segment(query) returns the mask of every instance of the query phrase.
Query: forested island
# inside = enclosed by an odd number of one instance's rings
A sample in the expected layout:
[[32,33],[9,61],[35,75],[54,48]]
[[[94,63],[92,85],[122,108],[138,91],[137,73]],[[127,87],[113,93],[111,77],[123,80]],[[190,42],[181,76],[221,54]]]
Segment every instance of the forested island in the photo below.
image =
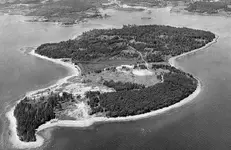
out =
[[[166,107],[176,103],[187,97],[196,90],[198,83],[196,79],[191,75],[173,67],[168,64],[168,58],[182,54],[204,46],[216,37],[212,32],[185,28],[181,28],[159,25],[144,25],[140,26],[134,25],[125,25],[119,29],[95,29],[84,33],[75,39],[56,43],[49,43],[43,44],[34,51],[41,55],[56,59],[59,58],[69,58],[75,64],[81,67],[81,76],[71,78],[69,82],[61,86],[57,91],[51,92],[46,96],[34,97],[26,97],[18,103],[14,111],[14,115],[17,120],[17,126],[18,135],[22,141],[36,141],[35,133],[39,126],[52,119],[62,119],[64,115],[65,117],[80,108],[75,106],[80,103],[89,107],[88,115],[91,117],[103,116],[104,117],[123,117],[136,115],[145,113]],[[86,86],[91,86],[106,87],[114,90],[104,92],[97,90],[88,90],[84,96],[77,95],[74,91],[82,90],[75,84],[80,82]],[[71,92],[62,91],[65,87],[72,88]]]
[[175,12],[180,13],[178,12],[187,13],[194,13],[206,15],[213,15],[230,16],[231,14],[231,8],[230,1],[225,0],[213,1],[205,1],[201,0],[203,1],[179,1],[174,3],[172,8],[171,11],[171,12]]
[[204,13],[211,14],[216,14],[222,11],[227,12],[231,12],[231,8],[229,4],[230,3],[224,2],[209,2],[200,1],[196,2],[189,4],[190,5],[186,8],[184,9],[190,12]]

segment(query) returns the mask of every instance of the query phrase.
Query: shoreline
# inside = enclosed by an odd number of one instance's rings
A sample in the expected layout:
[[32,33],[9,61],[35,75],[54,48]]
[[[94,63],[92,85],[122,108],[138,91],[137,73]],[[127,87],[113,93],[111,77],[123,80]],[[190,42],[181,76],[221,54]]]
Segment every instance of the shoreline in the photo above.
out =
[[67,68],[68,68],[68,75],[65,77],[58,80],[57,81],[56,83],[52,85],[45,88],[40,89],[32,91],[27,92],[25,95],[28,96],[32,95],[38,92],[43,91],[47,89],[55,88],[56,87],[63,84],[64,83],[66,83],[68,79],[75,76],[79,76],[81,74],[81,70],[79,66],[75,65],[74,64],[69,62],[65,62],[60,59],[55,59],[40,55],[36,53],[35,54],[35,49],[33,49],[29,54],[42,59],[46,59],[45,60],[53,62],[53,63],[61,65]]
[[180,69],[180,67],[176,64],[176,60],[180,58],[181,57],[183,57],[187,55],[192,54],[205,49],[209,47],[218,41],[219,36],[217,35],[216,34],[214,39],[212,39],[214,40],[208,43],[204,46],[200,48],[192,50],[193,51],[186,52],[176,56],[172,57],[168,60],[168,63],[172,66],[178,69]]
[[14,111],[16,106],[24,97],[29,96],[41,91],[44,91],[45,89],[54,88],[66,82],[67,82],[68,79],[74,76],[77,76],[82,73],[81,72],[80,68],[74,64],[61,61],[61,59],[55,59],[49,58],[45,56],[40,55],[36,53],[35,52],[35,47],[29,54],[39,58],[44,59],[63,66],[67,68],[68,68],[68,74],[67,76],[56,81],[56,83],[52,85],[45,88],[40,89],[32,91],[27,92],[23,98],[18,100],[16,103],[16,105],[9,110],[6,114],[7,119],[8,117],[9,122],[10,134],[9,139],[13,147],[21,149],[30,148],[35,148],[40,147],[42,146],[44,142],[44,138],[36,133],[35,135],[36,137],[36,141],[32,142],[25,142],[20,140],[18,135],[17,134],[17,121],[14,115]]
[[66,77],[65,78],[69,77],[70,76],[71,76],[76,73],[78,76],[80,72],[79,68],[75,68],[79,66],[75,65],[72,63],[65,62],[60,59],[55,59],[51,58],[41,55],[40,55],[36,53],[35,54],[35,49],[34,49],[30,52],[28,53],[39,58],[47,60],[57,64],[59,64],[63,66],[68,68],[69,69],[69,73],[73,74]]
[[[18,135],[17,134],[17,121],[15,117],[14,116],[15,105],[14,107],[10,109],[10,111],[6,113],[6,117],[7,117],[9,121],[9,125],[10,131],[9,140],[15,149],[16,148],[20,149],[31,148],[35,148],[40,147],[42,146],[44,142],[44,138],[36,133],[36,141],[32,142],[25,142],[20,140]],[[19,103],[21,99],[20,100],[16,102]]]
[[[6,117],[7,117],[10,123],[9,127],[11,132],[10,139],[9,137],[11,144],[12,142],[13,147],[21,149],[26,148],[36,148],[42,146],[44,142],[44,138],[37,133],[45,129],[57,126],[64,127],[87,127],[93,125],[94,123],[105,122],[115,122],[132,121],[146,118],[164,113],[172,109],[180,107],[194,99],[201,91],[201,83],[199,79],[195,77],[194,77],[197,81],[197,87],[195,91],[187,97],[180,101],[172,105],[146,113],[132,116],[120,117],[113,118],[101,117],[95,117],[94,115],[84,119],[80,120],[56,120],[54,119],[47,122],[46,123],[39,126],[35,135],[36,137],[36,141],[32,142],[24,142],[19,139],[16,128],[17,128],[16,118],[14,116],[14,112],[15,106],[8,112],[6,113]],[[45,88],[32,91],[26,93],[26,97],[34,94],[45,89],[53,88],[66,82],[70,78],[74,76],[77,76],[81,74],[81,72],[80,68],[72,63],[64,62],[60,60],[62,59],[54,59],[43,56],[36,53],[34,48],[30,53],[32,55],[52,62],[58,64],[62,65],[68,68],[68,74],[67,76],[63,78],[58,80],[55,84]],[[174,57],[171,57],[168,61],[170,65],[176,67],[174,68],[178,68],[180,67],[176,64],[176,60],[180,57],[202,50],[208,47],[217,42],[218,36],[216,36],[213,40],[202,47],[182,54]],[[21,99],[17,101],[18,104],[21,100]]]
[[42,131],[42,130],[56,126],[63,127],[88,127],[94,124],[94,123],[107,122],[117,122],[132,121],[137,120],[144,119],[149,117],[158,115],[175,108],[181,107],[183,105],[187,103],[193,99],[200,93],[201,89],[201,84],[199,80],[197,78],[198,83],[197,85],[197,89],[190,95],[184,99],[179,102],[174,104],[167,107],[166,107],[152,111],[148,113],[141,114],[132,116],[120,117],[113,118],[101,117],[92,117],[85,119],[76,121],[74,120],[60,120],[56,121],[52,120],[38,127],[37,132]]

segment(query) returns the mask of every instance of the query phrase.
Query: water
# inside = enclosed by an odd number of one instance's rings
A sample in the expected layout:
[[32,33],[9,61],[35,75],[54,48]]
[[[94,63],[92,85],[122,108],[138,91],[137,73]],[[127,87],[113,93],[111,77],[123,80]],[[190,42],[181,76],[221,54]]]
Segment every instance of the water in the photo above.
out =
[[13,103],[21,95],[28,91],[39,87],[48,85],[67,74],[66,70],[62,67],[43,60],[38,59],[31,56],[20,53],[18,49],[24,46],[31,46],[38,45],[45,42],[63,40],[71,37],[75,33],[79,33],[94,27],[98,28],[104,25],[119,27],[125,24],[162,24],[176,26],[185,26],[198,29],[210,30],[220,36],[217,43],[206,49],[195,54],[181,58],[178,62],[182,68],[200,78],[202,82],[202,91],[197,98],[180,108],[173,110],[161,115],[137,121],[118,123],[97,124],[87,128],[56,128],[53,132],[48,145],[43,149],[56,150],[99,149],[99,150],[108,149],[123,149],[148,149],[152,150],[175,149],[209,149],[231,149],[231,95],[229,90],[231,89],[231,73],[230,69],[231,61],[231,30],[230,26],[231,22],[231,18],[222,17],[196,16],[189,15],[171,14],[165,9],[157,9],[153,11],[151,20],[141,20],[141,16],[148,15],[144,12],[138,12],[134,13],[108,10],[112,17],[106,20],[94,20],[86,25],[80,25],[67,28],[51,25],[53,24],[29,23],[16,22],[24,17],[1,16],[0,19],[2,23],[0,35],[0,96],[1,104],[0,109],[3,113],[5,108],[9,103]]
[[48,23],[26,23],[22,21],[27,18],[20,16],[0,16],[0,103],[1,101],[0,108],[1,119],[0,126],[1,140],[0,145],[4,144],[3,143],[3,131],[6,131],[6,128],[2,127],[6,124],[5,112],[22,96],[28,91],[39,88],[48,86],[48,85],[52,84],[57,80],[67,75],[67,69],[59,65],[31,56],[20,51],[21,47],[37,46],[43,43],[48,42],[56,42],[67,39],[71,38],[76,34],[78,34],[85,30],[89,30],[89,28],[96,27],[103,27],[100,25],[84,25],[65,28]]
[[158,116],[131,122],[121,123],[99,124],[83,130],[71,128],[60,128],[54,131],[50,145],[47,149],[57,150],[66,149],[70,150],[85,149],[96,149],[100,150],[107,149],[114,149],[118,150],[129,149],[147,149],[151,150],[176,149],[216,149],[231,149],[231,115],[230,117],[231,110],[230,103],[231,95],[229,90],[231,87],[230,64],[231,66],[230,51],[230,27],[231,19],[223,17],[193,16],[187,15],[168,14],[163,8],[152,12],[153,19],[142,22],[139,18],[143,15],[139,13],[134,14],[125,12],[115,12],[113,17],[102,23],[108,23],[112,22],[117,26],[121,26],[121,24],[164,24],[176,26],[185,26],[198,29],[210,30],[220,36],[219,41],[209,48],[194,55],[187,56],[179,60],[179,64],[187,71],[197,76],[201,79],[203,85],[203,89],[199,96],[192,102],[180,108]]

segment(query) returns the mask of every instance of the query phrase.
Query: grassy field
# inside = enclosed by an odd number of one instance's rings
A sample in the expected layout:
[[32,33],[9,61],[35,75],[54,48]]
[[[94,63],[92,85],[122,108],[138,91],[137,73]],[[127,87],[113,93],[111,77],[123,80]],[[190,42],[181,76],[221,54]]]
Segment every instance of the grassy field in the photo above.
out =
[[[140,69],[136,69],[120,66],[122,67],[117,67],[117,69],[112,69],[101,71],[99,74],[98,72],[96,73],[87,74],[83,76],[83,80],[84,82],[101,83],[101,84],[105,81],[109,81],[113,80],[115,82],[124,82],[122,83],[128,82],[140,84],[145,85],[146,87],[154,85],[157,83],[161,82],[161,79],[157,77],[164,73],[168,73],[169,72],[168,70],[160,69],[152,70]],[[140,72],[144,74],[144,75],[138,75],[136,74],[138,71],[138,73]],[[148,72],[148,74],[146,74],[145,76],[145,72]],[[131,65],[130,67],[132,67]],[[135,73],[133,72],[137,72]]]
[[125,60],[125,59],[123,60],[109,60],[96,62],[92,63],[87,62],[83,63],[85,62],[77,62],[78,66],[81,68],[82,74],[85,74],[96,71],[97,70],[101,70],[108,67],[114,66],[118,66],[128,64],[133,64],[139,62],[136,60],[127,60],[129,59]]

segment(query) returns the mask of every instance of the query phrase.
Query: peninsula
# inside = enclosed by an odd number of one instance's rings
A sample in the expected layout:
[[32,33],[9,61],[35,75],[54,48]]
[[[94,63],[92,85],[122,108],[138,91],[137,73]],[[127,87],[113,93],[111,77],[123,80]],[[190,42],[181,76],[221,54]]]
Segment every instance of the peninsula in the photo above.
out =
[[175,104],[188,97],[195,92],[199,85],[198,80],[188,73],[174,67],[168,62],[170,58],[201,48],[215,39],[215,35],[211,32],[186,28],[181,28],[159,25],[144,25],[140,26],[134,25],[125,25],[119,29],[95,29],[84,33],[75,39],[56,43],[50,43],[42,44],[31,53],[39,57],[65,64],[69,64],[77,72],[53,86],[29,93],[17,104],[13,112],[17,122],[17,134],[20,140],[27,142],[36,141],[35,133],[38,128],[49,121],[56,122],[60,120],[82,120],[96,118],[113,118],[135,116],[147,113],[165,108]]

